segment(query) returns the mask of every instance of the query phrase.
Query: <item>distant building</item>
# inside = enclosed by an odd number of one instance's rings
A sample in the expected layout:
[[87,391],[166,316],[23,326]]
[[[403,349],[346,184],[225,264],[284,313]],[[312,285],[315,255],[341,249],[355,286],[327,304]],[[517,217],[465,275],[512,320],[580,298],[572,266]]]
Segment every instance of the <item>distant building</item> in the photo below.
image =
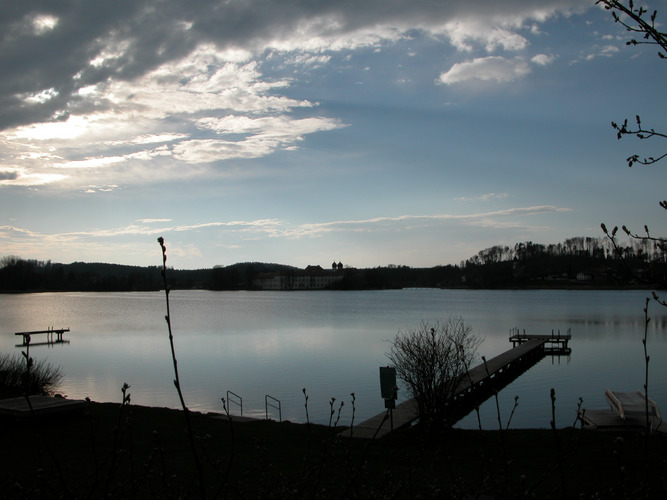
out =
[[294,271],[275,273],[263,273],[258,275],[253,282],[255,287],[264,290],[310,290],[325,289],[342,280],[344,276],[342,263],[337,264],[334,262],[331,270],[326,270],[318,265],[309,265],[302,271]]

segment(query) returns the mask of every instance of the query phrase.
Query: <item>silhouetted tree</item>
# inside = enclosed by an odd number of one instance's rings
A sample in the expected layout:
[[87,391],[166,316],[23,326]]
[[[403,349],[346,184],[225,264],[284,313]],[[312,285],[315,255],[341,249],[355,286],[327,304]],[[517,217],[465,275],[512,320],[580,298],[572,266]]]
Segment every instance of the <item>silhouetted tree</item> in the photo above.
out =
[[391,344],[391,349],[387,357],[396,370],[398,377],[406,383],[407,389],[417,402],[420,418],[423,422],[449,425],[447,403],[459,383],[467,372],[481,342],[479,337],[471,333],[471,328],[459,317],[452,317],[445,323],[437,323],[432,326],[423,322],[419,328],[403,333],[399,332]]

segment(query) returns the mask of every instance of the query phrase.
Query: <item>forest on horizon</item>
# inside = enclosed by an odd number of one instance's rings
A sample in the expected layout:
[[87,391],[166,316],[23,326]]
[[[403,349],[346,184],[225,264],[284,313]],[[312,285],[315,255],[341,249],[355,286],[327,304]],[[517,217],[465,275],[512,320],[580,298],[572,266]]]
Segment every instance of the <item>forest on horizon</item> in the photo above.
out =
[[[443,265],[426,268],[392,265],[361,269],[346,267],[341,271],[345,277],[335,285],[336,289],[385,289],[415,287],[461,288],[603,288],[636,287],[664,288],[667,281],[667,253],[654,241],[636,240],[614,247],[607,238],[574,237],[560,243],[547,245],[530,242],[518,243],[511,247],[499,245],[484,249],[458,265]],[[26,260],[16,256],[0,257],[0,292],[79,291],[152,291],[162,289],[162,279],[159,266],[142,267],[116,264],[75,262],[68,265],[49,261]],[[168,279],[172,289],[239,290],[254,290],[254,279],[265,273],[286,273],[302,271],[296,267],[274,263],[246,262],[206,269],[188,270],[168,269]]]

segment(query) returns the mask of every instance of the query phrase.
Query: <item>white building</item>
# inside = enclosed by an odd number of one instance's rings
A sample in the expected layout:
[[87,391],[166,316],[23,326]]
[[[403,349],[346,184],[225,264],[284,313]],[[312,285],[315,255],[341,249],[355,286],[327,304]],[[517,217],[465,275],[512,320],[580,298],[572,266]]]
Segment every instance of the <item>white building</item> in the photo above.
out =
[[293,271],[277,273],[264,273],[257,276],[253,282],[256,287],[263,290],[312,290],[329,288],[333,284],[342,280],[344,276],[342,265],[336,267],[331,270],[326,270],[319,266],[308,266],[304,271]]

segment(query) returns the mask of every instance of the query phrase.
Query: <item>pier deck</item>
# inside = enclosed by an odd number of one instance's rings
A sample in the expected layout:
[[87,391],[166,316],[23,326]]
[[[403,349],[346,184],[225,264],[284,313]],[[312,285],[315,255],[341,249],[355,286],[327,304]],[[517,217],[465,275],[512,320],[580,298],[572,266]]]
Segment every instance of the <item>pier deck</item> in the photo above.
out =
[[510,333],[509,339],[513,346],[514,347],[530,340],[544,340],[545,342],[544,351],[548,353],[561,354],[570,354],[571,350],[568,345],[569,341],[571,338],[571,331],[569,328],[566,333],[561,334],[560,330],[555,333],[553,332],[549,335],[527,335],[524,330],[522,334],[519,330],[515,328]]
[[[49,328],[48,330],[43,330],[20,332],[15,333],[16,336],[22,336],[22,344],[15,345],[17,347],[21,347],[29,345],[33,346],[44,345],[50,345],[60,343],[69,343],[69,341],[63,339],[63,334],[71,330],[68,328],[63,328],[57,329]],[[46,342],[31,343],[31,335],[46,334]]]
[[[450,404],[459,404],[463,399],[475,397],[476,393],[483,393],[489,388],[491,380],[520,370],[522,366],[531,365],[546,354],[544,348],[550,338],[537,338],[523,337],[521,341],[513,348],[489,360],[483,362],[470,370],[464,375],[450,400]],[[393,412],[393,424],[388,410],[341,432],[341,436],[371,439],[385,436],[393,430],[409,425],[418,419],[418,408],[415,400],[412,398],[397,405]]]

